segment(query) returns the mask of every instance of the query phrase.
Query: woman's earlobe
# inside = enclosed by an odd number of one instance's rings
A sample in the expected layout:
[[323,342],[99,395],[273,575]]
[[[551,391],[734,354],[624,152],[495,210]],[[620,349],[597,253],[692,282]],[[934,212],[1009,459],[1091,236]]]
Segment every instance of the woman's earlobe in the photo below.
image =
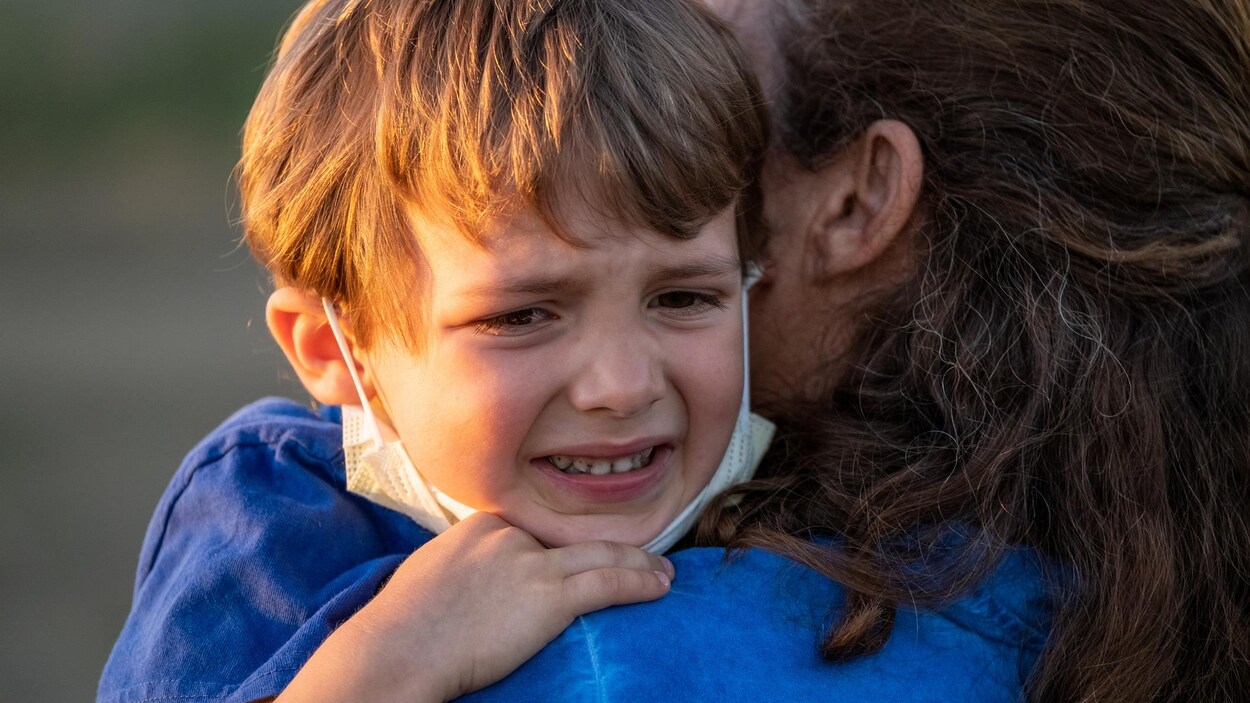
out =
[[[367,393],[370,385],[363,368],[354,358],[345,359],[335,340],[319,298],[310,292],[283,286],[272,293],[266,307],[266,320],[272,336],[285,355],[305,389],[320,403],[335,405],[360,403],[346,363],[356,364]],[[354,351],[349,340],[349,351]]]

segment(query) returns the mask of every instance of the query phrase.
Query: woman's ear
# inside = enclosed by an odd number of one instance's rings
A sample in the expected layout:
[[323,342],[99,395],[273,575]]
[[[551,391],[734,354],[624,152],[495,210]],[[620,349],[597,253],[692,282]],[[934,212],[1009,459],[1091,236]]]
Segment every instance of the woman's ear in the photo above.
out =
[[[331,330],[320,298],[309,292],[290,287],[282,287],[272,293],[266,306],[266,318],[271,334],[291,364],[304,387],[320,403],[335,405],[361,403],[342,353]],[[354,357],[359,354],[349,334],[347,339],[352,358],[367,395],[372,396],[371,384],[364,366]]]
[[918,140],[910,128],[897,120],[880,120],[875,122],[832,163],[821,171],[815,195],[819,198],[809,234],[811,246],[811,272],[818,280],[841,276],[861,270],[879,261],[887,250],[912,228],[923,181],[923,157]]

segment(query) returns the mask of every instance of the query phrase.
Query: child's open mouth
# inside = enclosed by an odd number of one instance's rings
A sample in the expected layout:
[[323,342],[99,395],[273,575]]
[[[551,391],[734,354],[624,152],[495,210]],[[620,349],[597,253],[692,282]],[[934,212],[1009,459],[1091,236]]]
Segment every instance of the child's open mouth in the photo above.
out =
[[[561,494],[570,494],[578,501],[575,506],[587,502],[599,504],[628,502],[656,498],[659,488],[673,472],[675,447],[664,440],[633,453],[614,455],[614,451],[629,451],[640,444],[605,451],[599,446],[592,455],[591,450],[569,448],[564,451],[583,451],[591,455],[559,454],[536,457],[532,462]],[[657,441],[651,438],[646,443]]]
[[590,458],[559,455],[554,455],[547,457],[552,464],[565,474],[580,474],[603,475],[615,473],[625,473],[648,466],[651,462],[655,447],[653,446],[631,455],[614,458]]

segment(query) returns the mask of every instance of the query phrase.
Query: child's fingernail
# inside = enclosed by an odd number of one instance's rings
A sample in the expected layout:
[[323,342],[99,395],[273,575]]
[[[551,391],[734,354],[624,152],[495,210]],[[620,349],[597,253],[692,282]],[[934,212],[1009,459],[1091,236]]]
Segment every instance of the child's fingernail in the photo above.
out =
[[666,572],[670,578],[675,575],[675,568],[671,561],[667,558],[662,556],[660,558],[662,562],[665,567]]
[[655,573],[663,586],[663,587],[668,588],[670,587],[671,583],[670,579],[668,575],[662,572],[657,571],[653,573]]

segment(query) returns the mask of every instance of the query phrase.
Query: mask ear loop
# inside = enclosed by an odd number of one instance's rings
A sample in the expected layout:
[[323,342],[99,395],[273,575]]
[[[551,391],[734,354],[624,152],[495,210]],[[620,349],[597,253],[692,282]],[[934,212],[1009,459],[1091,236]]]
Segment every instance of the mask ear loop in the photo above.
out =
[[[721,476],[726,470],[723,463],[696,497],[657,535],[640,548],[654,554],[663,554],[673,547],[693,526],[698,515],[714,495],[746,479],[740,476],[731,480]],[[752,464],[748,473],[753,473],[761,452],[757,452],[752,444],[753,423],[750,408],[748,291],[762,277],[763,271],[759,265],[753,262],[748,264],[743,280],[741,298],[741,316],[743,331],[743,387],[738,416],[730,446],[741,433],[745,433],[747,458]],[[714,488],[718,481],[731,481]]]
[[385,444],[375,416],[367,400],[363,386],[351,357],[345,336],[340,326],[334,306],[328,298],[323,297],[321,301],[330,327],[355,387],[365,416],[369,430],[377,446],[381,447]]
[[755,262],[748,262],[743,280],[743,292],[749,291],[764,275],[764,270],[761,265]]
[[749,376],[750,362],[749,331],[749,316],[748,311],[749,305],[748,294],[751,288],[763,277],[764,273],[762,266],[755,262],[750,262],[747,266],[746,273],[744,277],[741,296],[742,300],[743,350],[744,382],[743,403],[749,413],[750,405],[750,380]]

